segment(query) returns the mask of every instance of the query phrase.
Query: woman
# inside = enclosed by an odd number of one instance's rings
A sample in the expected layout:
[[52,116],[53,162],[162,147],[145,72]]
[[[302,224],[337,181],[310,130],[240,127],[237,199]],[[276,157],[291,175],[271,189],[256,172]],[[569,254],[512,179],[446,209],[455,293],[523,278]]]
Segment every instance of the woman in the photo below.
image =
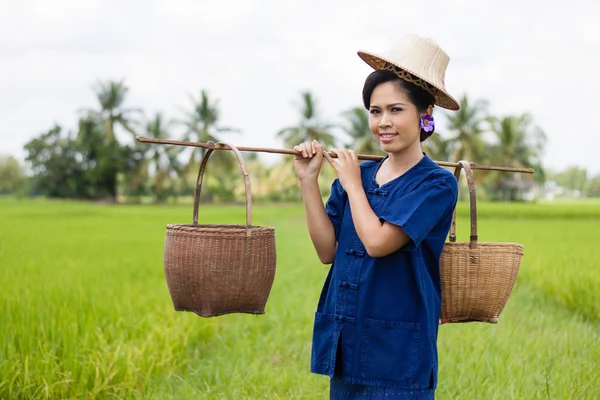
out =
[[[295,166],[303,197],[309,233],[319,258],[324,264],[332,264],[317,307],[314,324],[311,372],[330,376],[330,399],[376,398],[433,399],[437,383],[437,337],[441,304],[441,290],[439,260],[449,230],[458,192],[457,182],[453,174],[438,165],[422,152],[421,143],[434,132],[433,107],[437,105],[452,110],[460,109],[458,102],[446,92],[444,77],[449,58],[435,43],[417,36],[409,35],[387,54],[380,55],[360,51],[359,56],[376,70],[366,78],[363,90],[363,103],[370,114],[369,123],[372,134],[386,155],[382,160],[359,163],[355,151],[343,149],[331,149],[338,159],[332,158],[317,141],[296,145]],[[324,207],[317,182],[324,156],[339,176],[332,184],[330,197]]]

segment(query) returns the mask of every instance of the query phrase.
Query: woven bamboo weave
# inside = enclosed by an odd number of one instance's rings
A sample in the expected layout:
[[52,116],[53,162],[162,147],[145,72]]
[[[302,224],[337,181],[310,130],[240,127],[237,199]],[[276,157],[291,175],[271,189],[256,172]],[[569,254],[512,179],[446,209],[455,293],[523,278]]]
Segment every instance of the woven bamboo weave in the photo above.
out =
[[208,160],[214,149],[209,149],[203,159],[199,171],[194,201],[193,224],[167,224],[164,251],[164,270],[168,288],[175,310],[193,312],[202,317],[210,317],[233,313],[264,314],[266,305],[275,276],[276,260],[275,232],[273,227],[253,226],[251,220],[251,191],[249,178],[241,153],[234,147],[229,145],[239,160],[246,188],[246,225],[210,224],[198,224],[198,213],[203,174]]
[[465,161],[459,161],[461,166],[456,168],[455,175],[459,180],[461,167],[465,172],[469,191],[471,231],[470,242],[456,242],[456,208],[454,211],[449,240],[445,245],[440,260],[442,287],[442,298],[441,323],[472,322],[477,321],[495,324],[506,305],[514,286],[523,256],[524,245],[516,243],[486,242],[478,242],[477,224],[476,194],[474,181],[469,163]]

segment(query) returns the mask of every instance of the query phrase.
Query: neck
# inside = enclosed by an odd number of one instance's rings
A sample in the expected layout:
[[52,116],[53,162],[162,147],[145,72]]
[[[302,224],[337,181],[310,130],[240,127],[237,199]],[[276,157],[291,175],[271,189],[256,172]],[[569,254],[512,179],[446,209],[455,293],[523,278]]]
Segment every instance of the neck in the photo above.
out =
[[407,171],[419,162],[424,156],[421,147],[420,142],[416,142],[415,145],[409,147],[400,152],[396,153],[389,153],[388,161],[391,170],[398,174],[402,174]]

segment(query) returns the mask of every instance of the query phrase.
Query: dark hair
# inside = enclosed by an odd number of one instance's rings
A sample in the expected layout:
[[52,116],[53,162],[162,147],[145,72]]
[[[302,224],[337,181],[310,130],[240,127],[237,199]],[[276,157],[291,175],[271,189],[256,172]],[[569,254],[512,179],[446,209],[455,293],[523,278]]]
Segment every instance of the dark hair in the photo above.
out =
[[[407,97],[410,102],[415,105],[419,112],[425,112],[430,105],[433,106],[435,102],[433,95],[412,83],[398,77],[394,72],[386,70],[376,70],[367,77],[364,84],[362,94],[364,107],[368,110],[370,109],[371,96],[375,88],[379,85],[388,82],[393,82],[397,83],[398,87]],[[426,132],[421,129],[420,140],[421,142],[428,138],[434,132]]]

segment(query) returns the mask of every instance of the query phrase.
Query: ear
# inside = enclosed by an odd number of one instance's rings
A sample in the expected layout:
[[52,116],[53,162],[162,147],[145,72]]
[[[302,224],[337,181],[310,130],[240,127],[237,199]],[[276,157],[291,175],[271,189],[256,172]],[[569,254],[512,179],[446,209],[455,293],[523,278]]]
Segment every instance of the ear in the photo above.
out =
[[433,106],[431,105],[429,105],[426,111],[420,113],[420,117],[427,115],[432,115],[433,113]]

